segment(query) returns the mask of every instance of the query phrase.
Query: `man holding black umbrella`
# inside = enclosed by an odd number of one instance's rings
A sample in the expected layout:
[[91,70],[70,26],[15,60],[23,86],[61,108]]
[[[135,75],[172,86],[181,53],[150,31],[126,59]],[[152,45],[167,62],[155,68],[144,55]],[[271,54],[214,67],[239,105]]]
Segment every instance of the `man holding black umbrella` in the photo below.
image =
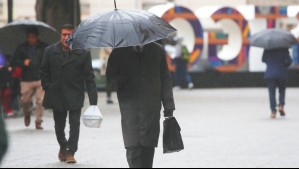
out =
[[39,73],[42,62],[44,49],[49,45],[39,40],[39,31],[35,28],[31,28],[27,30],[27,38],[26,42],[20,45],[16,50],[12,64],[12,66],[22,68],[23,72],[22,71],[21,94],[21,101],[25,118],[25,126],[27,127],[30,125],[31,121],[32,106],[33,96],[37,97],[36,98],[36,130],[43,130],[42,124],[43,120],[42,118],[44,109],[42,105],[44,96],[44,92],[41,85],[40,77]]
[[127,149],[127,158],[130,168],[152,168],[155,151],[155,147],[157,147],[160,133],[160,111],[163,103],[165,117],[172,117],[175,106],[172,88],[172,81],[166,61],[166,56],[163,47],[155,43],[150,43],[150,44],[143,46],[120,48],[113,51],[109,59],[107,73],[108,81],[117,86],[118,90],[117,91],[121,110],[123,135],[126,149]]
[[[297,40],[294,35],[290,32],[284,30],[276,29],[267,29],[253,35],[250,41],[251,46],[259,47],[265,49],[262,61],[267,65],[267,69],[265,74],[265,78],[268,83],[269,94],[270,98],[271,112],[272,110],[271,118],[275,120],[277,113],[277,106],[281,116],[286,116],[285,110],[284,108],[285,104],[286,86],[288,78],[288,69],[292,63],[292,59],[290,55],[289,50],[294,44],[297,44]],[[279,90],[279,104],[277,104],[276,97],[276,91],[277,87]]]

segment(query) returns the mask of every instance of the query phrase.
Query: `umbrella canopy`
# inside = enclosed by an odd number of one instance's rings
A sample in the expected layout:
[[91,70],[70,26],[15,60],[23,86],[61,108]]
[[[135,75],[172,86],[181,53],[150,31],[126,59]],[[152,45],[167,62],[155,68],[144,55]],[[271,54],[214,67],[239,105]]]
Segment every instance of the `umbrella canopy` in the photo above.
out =
[[91,49],[92,48],[110,47],[115,48],[134,46],[141,45],[145,45],[150,43],[156,41],[167,38],[173,33],[177,31],[169,24],[164,21],[160,18],[149,12],[141,10],[122,10],[116,9],[112,12],[104,13],[93,16],[84,21],[80,24],[78,28],[69,40],[72,47],[72,49],[85,48]]
[[59,39],[59,35],[57,31],[53,28],[46,24],[42,22],[29,20],[19,20],[21,21],[16,21],[9,24],[0,29],[0,52],[3,54],[13,55],[18,45],[25,42],[26,40],[27,33],[26,31],[31,28],[37,28],[39,32],[40,37],[40,40],[50,44],[57,42]]
[[265,49],[268,50],[284,48],[290,48],[299,41],[297,41],[297,40],[291,32],[290,34],[290,32],[278,29],[269,29],[260,32],[252,36],[251,40],[250,41],[252,46],[260,47]]

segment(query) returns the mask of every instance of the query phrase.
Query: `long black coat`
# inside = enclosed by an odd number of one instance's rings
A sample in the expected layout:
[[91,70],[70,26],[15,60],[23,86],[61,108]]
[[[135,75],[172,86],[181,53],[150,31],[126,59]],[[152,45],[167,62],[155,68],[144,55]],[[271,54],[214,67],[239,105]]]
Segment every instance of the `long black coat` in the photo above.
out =
[[97,101],[98,97],[96,85],[95,81],[95,77],[92,66],[92,62],[90,52],[83,50],[78,50],[72,51],[69,59],[65,62],[65,55],[62,49],[62,45],[60,42],[49,47],[45,50],[43,63],[41,69],[41,73],[42,85],[45,91],[44,104],[45,108],[53,109],[57,111],[74,110],[80,109],[83,107],[85,95],[84,94],[85,91],[84,82],[86,83],[87,91],[89,96],[90,104],[93,105],[97,105]]
[[126,148],[138,146],[157,147],[160,133],[160,122],[162,102],[165,110],[175,110],[175,107],[172,88],[172,81],[166,61],[165,53],[162,47],[156,43],[152,43],[145,46],[142,53],[140,54],[134,51],[132,47],[116,49],[113,51],[109,59],[107,74],[109,83],[116,83],[118,89],[117,91],[120,104],[120,108],[122,116],[122,121],[123,135]]

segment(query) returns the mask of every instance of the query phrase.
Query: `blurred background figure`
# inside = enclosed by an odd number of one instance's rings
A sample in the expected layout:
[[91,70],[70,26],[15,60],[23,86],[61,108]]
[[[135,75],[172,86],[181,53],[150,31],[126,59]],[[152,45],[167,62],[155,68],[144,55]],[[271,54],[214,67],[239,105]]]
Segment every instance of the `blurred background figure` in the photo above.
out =
[[7,150],[8,146],[7,134],[6,131],[3,119],[1,115],[0,116],[0,165],[1,163],[1,162]]
[[44,92],[41,85],[40,77],[39,73],[42,62],[43,53],[48,44],[45,43],[39,40],[39,32],[36,28],[32,28],[27,30],[27,37],[26,42],[20,45],[17,49],[14,56],[13,62],[13,66],[22,68],[21,89],[21,102],[23,110],[25,117],[24,121],[27,128],[31,122],[31,112],[32,114],[31,106],[34,95],[36,98],[36,129],[42,130],[42,122],[43,122],[42,118],[44,110],[42,105],[44,96]]
[[[265,78],[268,84],[269,93],[270,97],[270,101],[271,109],[272,113],[271,118],[274,119],[276,118],[277,110],[277,105],[281,116],[285,116],[286,115],[284,107],[285,106],[286,88],[287,81],[289,77],[288,73],[288,69],[291,65],[292,64],[292,60],[289,51],[289,49],[285,48],[287,49],[281,49],[265,50],[263,57],[263,62],[267,64],[267,70],[265,74]],[[279,90],[279,104],[277,104],[276,97],[276,93],[277,87]]]
[[[104,77],[106,74],[106,73],[108,62],[110,55],[112,52],[112,48],[103,48],[101,51],[100,55],[101,59],[103,62],[103,64],[101,68],[101,73]],[[106,86],[107,100],[107,104],[112,104],[115,102],[112,100],[112,96],[113,88],[106,80]]]
[[12,69],[10,66],[9,59],[10,58],[5,55],[0,54],[0,94],[1,102],[4,112],[3,112],[4,114],[3,115],[8,117],[13,116],[13,111],[11,107],[12,99],[12,85],[13,81],[12,76]]
[[188,71],[189,68],[190,54],[186,46],[183,43],[184,39],[185,38],[176,36],[175,38],[174,36],[174,41],[175,45],[173,49],[174,49],[173,56],[173,63],[175,64],[176,68],[175,74],[174,77],[174,81],[175,89],[179,89],[182,86],[187,83],[189,89],[193,89],[194,87],[191,76]]

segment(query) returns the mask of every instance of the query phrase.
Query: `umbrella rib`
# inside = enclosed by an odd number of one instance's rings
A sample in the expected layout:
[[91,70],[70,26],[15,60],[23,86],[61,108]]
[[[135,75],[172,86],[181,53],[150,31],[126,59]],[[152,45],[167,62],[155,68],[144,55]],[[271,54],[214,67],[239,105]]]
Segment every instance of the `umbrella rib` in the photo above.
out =
[[[133,22],[132,21],[133,27],[138,36],[139,42],[141,43],[142,42],[141,37],[142,36],[138,35],[142,33],[138,32],[135,26],[135,23]],[[123,12],[123,13],[133,20],[134,20],[133,16],[132,18],[131,15],[127,14],[129,13]]]

